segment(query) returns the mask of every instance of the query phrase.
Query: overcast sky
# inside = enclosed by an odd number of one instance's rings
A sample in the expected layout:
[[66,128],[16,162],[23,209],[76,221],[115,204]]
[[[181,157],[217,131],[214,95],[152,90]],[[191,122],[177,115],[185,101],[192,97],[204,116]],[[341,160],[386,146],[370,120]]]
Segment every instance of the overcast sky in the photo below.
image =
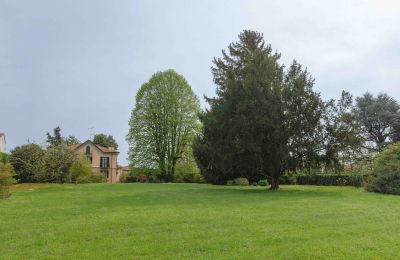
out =
[[219,57],[221,52],[229,43],[237,40],[237,35],[244,29],[252,29],[262,32],[266,41],[276,50],[282,53],[282,63],[288,64],[294,59],[307,67],[316,80],[315,89],[321,93],[324,99],[338,98],[342,89],[349,90],[355,97],[367,91],[376,94],[383,91],[400,100],[400,0],[340,0],[330,1],[308,0],[220,1],[210,0],[195,1],[183,0],[179,1],[87,0],[74,1],[60,0],[0,0],[0,132],[6,132],[8,150],[27,141],[44,143],[46,132],[60,125],[63,135],[73,135],[82,141],[89,138],[90,132],[112,134],[120,145],[120,164],[126,164],[128,122],[137,90],[153,73],[171,68],[185,76],[204,106],[203,94],[213,96],[215,91],[210,70],[212,57]]

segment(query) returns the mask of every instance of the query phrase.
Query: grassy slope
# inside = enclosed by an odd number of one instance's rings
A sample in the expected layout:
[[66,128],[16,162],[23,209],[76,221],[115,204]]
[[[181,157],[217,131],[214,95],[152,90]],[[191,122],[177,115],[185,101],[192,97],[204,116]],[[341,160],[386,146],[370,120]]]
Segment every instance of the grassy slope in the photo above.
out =
[[360,189],[339,187],[283,186],[280,192],[271,192],[259,187],[229,187],[191,184],[121,184],[117,185],[93,184],[89,185],[62,185],[18,186],[10,199],[0,202],[0,246],[1,258],[189,258],[195,257],[232,259],[249,258],[332,258],[336,259],[351,258],[400,258],[400,197],[368,193]]

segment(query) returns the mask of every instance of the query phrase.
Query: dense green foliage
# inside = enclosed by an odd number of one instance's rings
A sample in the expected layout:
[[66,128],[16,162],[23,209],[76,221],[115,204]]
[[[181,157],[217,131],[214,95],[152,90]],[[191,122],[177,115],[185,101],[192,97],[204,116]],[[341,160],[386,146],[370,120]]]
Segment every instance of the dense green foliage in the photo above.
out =
[[361,175],[299,175],[295,177],[296,183],[296,184],[301,185],[309,185],[330,186],[349,186],[360,187],[363,185],[364,181],[364,177]]
[[10,163],[6,163],[0,162],[0,199],[2,199],[6,198],[10,196],[9,189],[11,185],[16,183],[16,180],[14,179],[15,173],[13,168],[11,164]]
[[373,162],[372,169],[372,175],[368,179],[367,187],[366,187],[368,191],[378,192],[392,194],[400,194],[400,143],[397,143],[390,146],[386,149],[380,152],[376,157]]
[[129,158],[133,166],[141,168],[148,168],[153,169],[158,168],[160,173],[159,178],[163,181],[172,181],[174,176],[177,164],[189,146],[198,128],[199,101],[184,77],[171,70],[156,73],[152,76],[149,81],[142,85],[136,96],[136,101],[129,124],[130,130],[127,139],[130,147]]
[[399,197],[366,192],[362,190],[348,187],[284,186],[277,192],[270,192],[263,187],[219,186],[192,184],[126,184],[112,185],[102,184],[72,185],[43,184],[39,186],[22,184],[12,189],[13,195],[8,200],[0,201],[0,246],[1,258],[8,259],[174,259],[384,259],[400,259],[398,247],[400,241],[398,213],[400,209]]
[[99,145],[106,147],[113,147],[117,150],[118,149],[118,145],[113,136],[111,135],[99,134],[95,134],[93,138],[93,143]]
[[344,165],[353,163],[362,156],[362,152],[363,138],[361,134],[361,124],[356,120],[356,116],[353,112],[355,108],[353,102],[353,97],[347,92],[343,91],[340,100],[330,100],[325,103],[325,107],[322,119],[321,138],[320,143],[322,147],[323,154],[322,161],[326,169],[332,169],[337,174],[344,170]]
[[199,135],[194,144],[194,153],[202,173],[207,181],[217,184],[225,184],[227,180],[239,177],[245,177],[252,181],[268,177],[271,182],[271,189],[279,189],[279,178],[286,170],[310,167],[315,163],[318,153],[315,147],[316,136],[323,110],[323,104],[318,94],[313,91],[314,80],[305,69],[295,61],[286,71],[279,62],[280,54],[272,52],[271,46],[266,45],[262,35],[253,31],[244,31],[239,36],[239,41],[229,45],[227,52],[223,50],[223,57],[214,59],[214,65],[212,69],[214,81],[217,85],[217,98],[206,98],[211,108],[204,112],[201,118],[203,125],[203,134]]
[[63,137],[61,133],[61,129],[58,125],[57,127],[53,129],[53,134],[50,134],[48,131],[46,134],[46,138],[47,136],[46,142],[49,147],[60,146],[58,145],[63,145],[67,146],[80,143],[80,141],[74,136]]
[[5,153],[1,152],[0,153],[0,163],[7,163],[8,161],[8,159],[9,155]]
[[40,182],[53,182],[64,183],[69,181],[69,170],[71,166],[77,159],[76,155],[75,155],[74,151],[63,145],[59,145],[57,146],[53,146],[48,148],[45,153],[44,158],[44,164],[45,170],[44,175],[39,177]]
[[69,176],[70,182],[75,183],[89,183],[91,182],[91,178],[93,175],[91,164],[84,158],[78,158],[78,159],[74,161],[69,169]]
[[36,182],[40,181],[42,177],[45,173],[44,162],[45,149],[44,151],[39,145],[35,144],[27,144],[25,145],[19,146],[11,151],[9,160],[13,166],[16,173],[16,178],[18,182]]
[[239,177],[241,178],[236,178],[233,180],[229,180],[227,181],[227,185],[236,185],[245,186],[249,185],[249,182],[247,178]]
[[364,96],[356,98],[357,106],[355,112],[358,119],[362,125],[363,132],[366,142],[366,146],[373,151],[380,151],[398,138],[400,129],[398,127],[400,123],[400,106],[396,100],[386,94],[380,94],[376,97],[367,92]]

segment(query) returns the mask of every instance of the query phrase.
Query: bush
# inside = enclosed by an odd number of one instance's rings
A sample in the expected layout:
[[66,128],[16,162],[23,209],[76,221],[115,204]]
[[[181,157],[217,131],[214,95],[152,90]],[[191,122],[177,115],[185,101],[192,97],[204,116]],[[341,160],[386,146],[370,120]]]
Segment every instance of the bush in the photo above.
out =
[[131,183],[138,182],[138,178],[137,176],[129,175],[127,177],[126,175],[125,182],[127,183]]
[[266,180],[259,180],[257,184],[260,186],[268,186],[269,184],[268,180],[264,179]]
[[249,182],[247,178],[237,178],[233,180],[233,185],[236,185],[245,186],[249,185]]
[[45,152],[39,145],[35,144],[28,144],[17,147],[10,152],[9,161],[12,165],[15,171],[17,181],[22,183],[29,182],[36,182],[40,180],[44,174],[44,156]]
[[[41,180],[45,182],[56,182],[61,183],[68,182],[69,176],[69,170],[72,165],[78,160],[74,152],[66,146],[62,145],[54,146],[50,147],[46,150],[44,158],[45,166],[45,174]],[[81,181],[84,181],[85,177],[81,177]]]
[[102,183],[107,182],[107,179],[102,173],[98,172],[92,172],[92,174],[90,176],[90,182],[93,183]]
[[392,145],[378,154],[374,160],[372,166],[372,172],[371,176],[369,176],[366,187],[366,190],[373,192],[377,192],[391,194],[400,194],[400,142]]
[[0,199],[2,199],[6,198],[10,196],[9,187],[10,186],[16,183],[16,181],[13,177],[15,174],[14,170],[11,164],[9,163],[4,163],[0,162]]
[[8,163],[8,154],[1,152],[0,153],[0,163]]
[[73,162],[70,168],[69,169],[69,174],[70,182],[75,183],[87,183],[91,182],[91,176],[93,175],[91,166],[89,162],[85,159],[84,158],[80,158]]
[[227,185],[229,186],[234,185],[234,181],[232,180],[228,180],[226,184]]
[[137,176],[137,181],[142,183],[147,182],[148,182],[148,177],[145,175],[141,175]]
[[329,186],[350,186],[361,187],[363,183],[363,176],[359,175],[300,175],[295,178],[298,185],[308,185]]
[[291,185],[296,184],[296,177],[292,175],[283,175],[279,177],[279,184],[286,185]]

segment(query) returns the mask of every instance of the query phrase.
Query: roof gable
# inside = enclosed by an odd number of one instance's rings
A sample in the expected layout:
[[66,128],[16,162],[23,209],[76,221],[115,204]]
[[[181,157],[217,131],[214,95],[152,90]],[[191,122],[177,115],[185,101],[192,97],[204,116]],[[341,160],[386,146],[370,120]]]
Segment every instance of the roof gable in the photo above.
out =
[[94,144],[91,140],[88,140],[80,144],[76,144],[69,146],[74,150],[76,150],[85,145],[87,145],[89,144],[98,149],[100,152],[105,153],[119,153],[118,151],[111,147],[106,147]]

